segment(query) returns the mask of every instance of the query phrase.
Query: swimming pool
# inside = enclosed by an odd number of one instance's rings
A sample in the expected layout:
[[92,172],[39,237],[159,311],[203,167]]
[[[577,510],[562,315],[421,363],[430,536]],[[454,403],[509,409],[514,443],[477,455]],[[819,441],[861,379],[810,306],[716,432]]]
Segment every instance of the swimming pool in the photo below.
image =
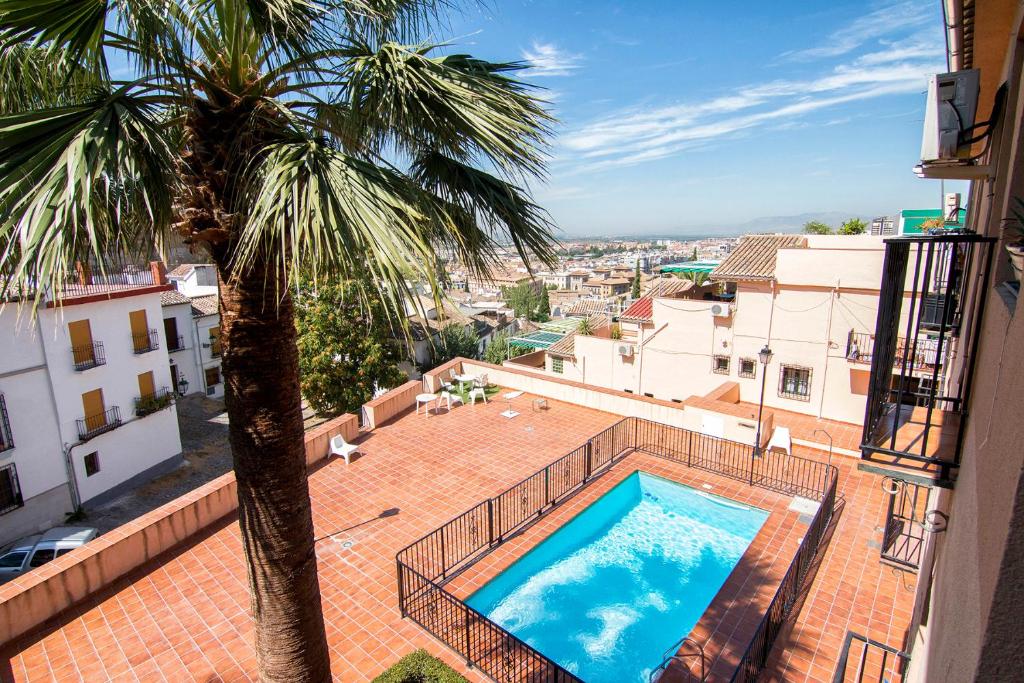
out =
[[467,603],[588,683],[647,681],[650,671],[659,664],[664,651],[693,628],[767,518],[769,512],[747,506],[643,472],[635,472],[470,597]]

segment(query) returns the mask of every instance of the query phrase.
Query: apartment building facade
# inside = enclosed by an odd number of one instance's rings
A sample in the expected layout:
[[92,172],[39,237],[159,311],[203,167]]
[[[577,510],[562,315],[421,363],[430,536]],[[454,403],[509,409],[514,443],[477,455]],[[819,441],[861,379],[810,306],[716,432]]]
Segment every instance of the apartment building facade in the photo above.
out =
[[[725,381],[736,381],[740,387],[740,401],[758,403],[764,378],[764,405],[858,424],[863,417],[884,247],[880,238],[868,236],[767,235],[746,237],[732,254],[716,268],[712,277],[727,294],[708,300],[715,286],[698,288],[703,295],[695,298],[688,288],[658,288],[622,312],[617,333],[606,327],[548,351],[545,371],[581,382],[677,402],[712,391]],[[758,361],[758,353],[767,344],[774,353],[766,370]]]
[[168,344],[162,325],[161,294],[169,289],[160,264],[153,263],[151,273],[123,273],[96,277],[80,272],[80,281],[46,298],[34,316],[12,301],[0,315],[4,348],[0,362],[0,392],[3,396],[5,444],[11,446],[0,453],[0,492],[1,496],[0,538],[9,538],[58,523],[78,507],[100,504],[181,463],[181,446],[169,372]]

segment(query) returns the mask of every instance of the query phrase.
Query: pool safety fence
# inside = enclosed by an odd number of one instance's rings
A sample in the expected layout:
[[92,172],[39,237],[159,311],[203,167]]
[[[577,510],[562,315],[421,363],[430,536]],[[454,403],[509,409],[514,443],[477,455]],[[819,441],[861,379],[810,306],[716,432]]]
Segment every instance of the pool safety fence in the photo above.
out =
[[[752,446],[634,417],[624,418],[567,454],[495,496],[480,503],[398,552],[396,559],[400,612],[464,657],[468,664],[501,683],[571,683],[580,679],[448,592],[443,584],[598,477],[631,452],[639,451],[789,495],[798,495],[822,501],[819,509],[736,674],[761,671],[780,628],[790,613],[826,529],[834,508],[837,473],[835,466],[799,457],[763,452],[757,456]],[[738,682],[754,679],[738,676]]]

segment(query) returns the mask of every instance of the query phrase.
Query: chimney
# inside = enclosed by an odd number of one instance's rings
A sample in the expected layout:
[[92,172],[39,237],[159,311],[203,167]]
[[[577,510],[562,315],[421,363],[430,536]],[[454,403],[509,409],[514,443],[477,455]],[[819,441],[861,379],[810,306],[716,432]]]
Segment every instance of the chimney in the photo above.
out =
[[149,265],[154,285],[164,285],[168,284],[166,267],[162,261],[151,261]]
[[80,285],[88,285],[92,284],[91,268],[86,264],[80,261],[76,261],[75,266],[77,282]]

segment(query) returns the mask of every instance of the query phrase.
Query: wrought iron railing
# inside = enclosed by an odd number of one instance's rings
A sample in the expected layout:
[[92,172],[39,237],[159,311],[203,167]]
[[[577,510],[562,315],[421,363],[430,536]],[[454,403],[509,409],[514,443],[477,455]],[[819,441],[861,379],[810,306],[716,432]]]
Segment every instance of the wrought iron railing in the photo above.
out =
[[121,419],[118,405],[102,412],[76,420],[78,434],[81,441],[85,441],[101,434],[115,429],[121,425]]
[[59,286],[54,293],[59,298],[77,297],[141,287],[152,286],[156,284],[151,269],[132,265],[109,265],[104,268],[96,266],[83,266],[78,263],[73,280]]
[[175,337],[168,337],[168,352],[173,352],[180,351],[185,349],[184,336],[179,335]]
[[154,413],[167,407],[173,402],[174,395],[166,386],[150,394],[134,398],[136,416],[140,417]]
[[[906,666],[910,659],[910,654],[866,637],[852,631],[848,631],[831,683],[845,683],[850,680],[859,683],[868,683],[872,681],[879,683],[896,683],[902,681]],[[855,654],[856,666],[851,670],[850,656],[853,651],[854,640],[860,645],[860,651]]]
[[159,348],[159,335],[156,329],[151,328],[146,332],[132,334],[132,338],[133,352],[138,355],[150,352]]
[[10,424],[4,395],[0,393],[0,452],[14,448],[14,442]]
[[[756,458],[752,446],[630,416],[598,434],[584,444],[496,496],[482,502],[401,550],[396,557],[400,611],[493,679],[503,681],[579,681],[577,677],[462,602],[444,588],[444,583],[575,493],[634,449],[782,493],[817,498],[822,503],[804,538],[793,566],[783,581],[787,596],[800,589],[834,507],[837,470],[832,465],[802,458],[769,453]],[[765,663],[748,650],[740,666],[747,672],[760,671]],[[787,617],[793,602],[783,605],[777,596],[770,609],[776,612],[770,624]],[[778,631],[758,630],[761,646],[770,649]]]
[[[939,235],[907,236],[885,239],[886,253],[883,268],[861,447],[863,458],[899,464],[910,463],[924,469],[933,468],[941,481],[951,481],[953,470],[959,466],[963,429],[960,418],[970,395],[974,361],[986,297],[995,239],[973,234],[954,233]],[[959,362],[948,361],[953,349]],[[905,328],[903,337],[897,336],[900,328]]]
[[82,371],[102,365],[106,363],[104,346],[102,342],[94,342],[90,344],[81,345],[72,347],[73,366],[76,371]]
[[[918,346],[909,357],[912,369],[918,372],[926,372],[944,364],[944,358],[939,356],[939,343],[937,339],[931,338],[919,339]],[[867,333],[858,333],[851,330],[848,335],[846,351],[846,358],[852,362],[857,362],[870,365],[873,359],[874,353],[875,336]],[[907,340],[903,337],[898,337],[895,355],[895,366],[902,366],[903,360],[908,350]],[[949,347],[947,343],[945,355],[949,355]]]

